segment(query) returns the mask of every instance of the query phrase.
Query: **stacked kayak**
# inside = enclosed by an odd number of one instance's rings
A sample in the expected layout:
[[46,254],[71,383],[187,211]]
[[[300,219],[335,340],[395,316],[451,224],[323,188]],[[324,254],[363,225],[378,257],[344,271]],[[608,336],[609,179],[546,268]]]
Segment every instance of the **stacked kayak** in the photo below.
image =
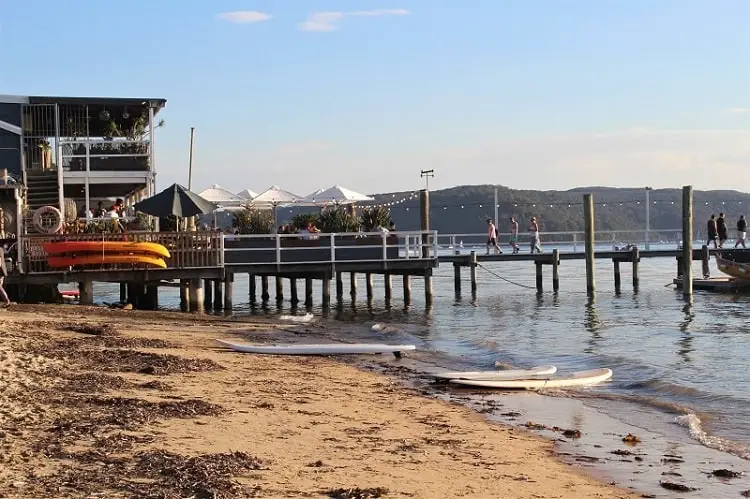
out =
[[613,373],[611,369],[605,368],[575,372],[569,375],[561,376],[553,376],[557,371],[556,366],[539,366],[528,369],[514,370],[463,372],[440,372],[431,374],[436,378],[449,381],[451,383],[466,386],[481,388],[512,389],[524,389],[565,388],[588,386],[612,379]]
[[171,257],[168,249],[161,244],[145,242],[94,241],[65,241],[61,242],[49,242],[42,245],[48,256],[47,260],[50,268],[63,268],[75,266],[97,266],[113,264],[138,265],[143,265],[161,268],[167,267],[164,259]]

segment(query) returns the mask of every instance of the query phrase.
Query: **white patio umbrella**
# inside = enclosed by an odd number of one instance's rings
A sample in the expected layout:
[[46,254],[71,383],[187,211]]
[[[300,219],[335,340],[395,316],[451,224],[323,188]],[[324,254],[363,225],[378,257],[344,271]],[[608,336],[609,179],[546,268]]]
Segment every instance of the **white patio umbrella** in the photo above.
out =
[[217,184],[215,184],[199,193],[200,196],[208,201],[223,207],[239,206],[246,200]]
[[284,190],[277,186],[272,186],[245,204],[251,208],[268,209],[273,209],[274,219],[274,226],[278,226],[277,207],[284,206],[298,204],[303,202],[304,198],[288,191]]
[[338,185],[334,185],[328,189],[318,192],[312,194],[305,199],[306,202],[318,204],[352,204],[363,201],[373,201],[374,198],[357,192]]
[[239,197],[246,201],[255,198],[258,194],[255,192],[249,189],[245,189],[235,194]]

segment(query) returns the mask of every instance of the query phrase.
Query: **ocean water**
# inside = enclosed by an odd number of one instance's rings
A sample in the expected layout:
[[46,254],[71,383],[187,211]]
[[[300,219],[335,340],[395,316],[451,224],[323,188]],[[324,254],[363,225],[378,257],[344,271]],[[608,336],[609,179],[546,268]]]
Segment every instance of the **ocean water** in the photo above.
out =
[[[443,264],[434,273],[434,306],[429,310],[424,307],[423,280],[413,277],[413,304],[405,306],[401,297],[400,278],[394,277],[394,297],[389,308],[384,302],[382,281],[375,279],[376,297],[372,303],[366,303],[363,278],[359,279],[359,296],[353,302],[348,293],[348,275],[345,281],[345,301],[326,310],[320,308],[320,288],[316,285],[313,312],[319,319],[349,323],[357,339],[382,339],[382,332],[372,331],[372,324],[382,324],[399,333],[388,337],[388,341],[416,341],[420,350],[428,352],[436,365],[450,368],[491,369],[498,360],[510,366],[557,365],[560,373],[604,367],[614,369],[614,379],[594,390],[567,394],[604,413],[645,429],[663,426],[665,432],[679,431],[685,439],[745,459],[750,459],[750,377],[747,373],[750,360],[750,296],[696,291],[690,303],[671,284],[676,272],[675,258],[643,258],[640,263],[640,286],[637,292],[632,289],[630,265],[621,263],[622,291],[615,294],[612,261],[596,260],[597,295],[593,300],[586,297],[584,261],[563,261],[560,267],[560,292],[551,292],[551,268],[545,267],[545,292],[538,296],[534,288],[536,268],[532,262],[484,263],[478,270],[478,293],[474,299],[469,292],[468,269],[464,269],[463,297],[454,296],[452,264]],[[293,310],[287,300],[278,308],[273,298],[267,308],[249,307],[247,276],[236,275],[234,287],[234,314],[304,314],[304,308]],[[94,290],[99,301],[118,301],[118,287],[101,283]],[[160,303],[163,308],[179,308],[177,290],[161,288]],[[711,262],[712,276],[722,275]],[[694,274],[700,273],[700,262],[694,262]]]

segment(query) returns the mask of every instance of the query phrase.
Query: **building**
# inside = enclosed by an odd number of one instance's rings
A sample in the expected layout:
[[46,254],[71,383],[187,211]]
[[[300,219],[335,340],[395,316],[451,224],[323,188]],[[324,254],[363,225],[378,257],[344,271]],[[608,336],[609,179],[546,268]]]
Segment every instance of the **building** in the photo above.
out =
[[74,217],[85,217],[90,209],[95,210],[100,201],[104,204],[111,198],[123,198],[127,204],[155,194],[154,130],[160,126],[155,116],[167,104],[165,99],[141,98],[94,98],[74,97],[0,96],[0,170],[6,170],[10,180],[25,186],[23,217],[27,224],[18,233],[35,232],[33,224],[29,223],[34,212],[45,205],[57,208],[69,222]]

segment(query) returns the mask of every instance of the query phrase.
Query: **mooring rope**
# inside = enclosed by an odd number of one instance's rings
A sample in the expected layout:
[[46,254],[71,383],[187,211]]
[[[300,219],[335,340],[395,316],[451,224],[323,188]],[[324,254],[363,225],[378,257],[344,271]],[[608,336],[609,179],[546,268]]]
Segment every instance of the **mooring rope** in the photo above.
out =
[[530,286],[523,284],[515,282],[500,275],[490,270],[481,264],[477,263],[477,266],[496,277],[501,279],[511,284],[524,288],[529,289],[536,290],[536,287]]

